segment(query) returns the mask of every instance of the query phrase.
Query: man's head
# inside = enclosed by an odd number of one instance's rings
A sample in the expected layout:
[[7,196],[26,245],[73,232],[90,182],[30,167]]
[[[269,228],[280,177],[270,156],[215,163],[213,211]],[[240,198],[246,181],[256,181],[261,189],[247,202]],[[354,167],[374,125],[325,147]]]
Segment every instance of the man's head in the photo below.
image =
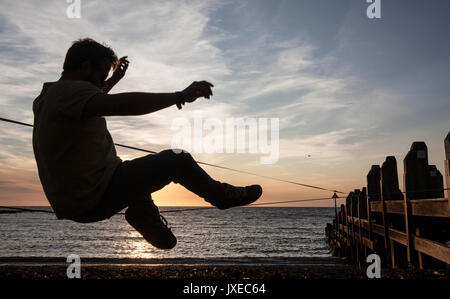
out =
[[63,76],[71,74],[75,74],[83,80],[88,81],[100,88],[102,88],[111,68],[118,59],[116,55],[112,49],[101,44],[89,38],[85,38],[74,42],[67,52],[64,63],[63,70]]

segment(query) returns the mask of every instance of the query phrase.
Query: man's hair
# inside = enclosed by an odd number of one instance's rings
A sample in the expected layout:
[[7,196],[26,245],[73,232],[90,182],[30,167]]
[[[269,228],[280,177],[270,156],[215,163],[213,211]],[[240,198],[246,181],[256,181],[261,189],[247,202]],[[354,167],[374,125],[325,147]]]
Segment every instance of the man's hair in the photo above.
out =
[[113,65],[118,59],[116,55],[113,50],[105,45],[103,45],[90,38],[84,38],[73,42],[72,46],[67,51],[63,67],[63,73],[72,71],[76,71],[80,68],[82,63],[86,61],[90,61],[91,67],[95,70],[99,70],[102,59],[105,58]]

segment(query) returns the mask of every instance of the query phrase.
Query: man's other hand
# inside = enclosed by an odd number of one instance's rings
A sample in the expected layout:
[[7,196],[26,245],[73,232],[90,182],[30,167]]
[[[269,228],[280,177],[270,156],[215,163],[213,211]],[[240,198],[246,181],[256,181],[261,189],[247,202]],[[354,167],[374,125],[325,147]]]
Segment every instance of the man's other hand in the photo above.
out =
[[181,92],[183,96],[183,99],[187,102],[193,102],[200,97],[203,97],[209,99],[213,94],[211,88],[215,86],[214,85],[206,81],[195,81],[189,86]]

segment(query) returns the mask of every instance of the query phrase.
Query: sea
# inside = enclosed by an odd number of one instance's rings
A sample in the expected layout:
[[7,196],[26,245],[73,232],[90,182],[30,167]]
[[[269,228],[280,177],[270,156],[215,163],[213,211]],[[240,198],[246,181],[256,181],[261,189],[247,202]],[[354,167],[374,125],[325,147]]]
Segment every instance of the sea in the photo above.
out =
[[[54,214],[38,212],[0,213],[0,257],[66,257],[74,253],[82,258],[91,258],[176,259],[180,260],[199,259],[210,260],[224,258],[236,258],[244,261],[257,258],[262,261],[274,258],[293,259],[315,257],[320,258],[331,257],[332,253],[326,242],[325,233],[326,224],[332,222],[335,208],[297,207],[244,207],[222,210],[212,208],[196,210],[188,207],[160,207],[161,214],[165,216],[178,241],[176,247],[168,251],[155,248],[146,242],[126,221],[122,213],[100,222],[87,224],[82,224],[66,220],[57,220]],[[51,211],[51,207],[32,207],[40,210]]]

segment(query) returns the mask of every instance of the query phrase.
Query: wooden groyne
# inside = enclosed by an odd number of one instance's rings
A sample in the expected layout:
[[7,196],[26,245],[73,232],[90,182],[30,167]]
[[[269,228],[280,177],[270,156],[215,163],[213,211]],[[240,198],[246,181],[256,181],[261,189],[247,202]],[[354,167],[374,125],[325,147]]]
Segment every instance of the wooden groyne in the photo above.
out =
[[346,199],[346,204],[340,206],[340,210],[336,210],[336,214],[332,224],[328,223],[325,231],[328,242],[336,256],[346,257],[349,262],[363,267],[366,263],[367,256],[374,253],[380,255],[382,266],[390,268],[415,268],[419,269],[436,268],[448,268],[450,263],[450,203],[449,199],[450,173],[450,131],[445,140],[445,179],[447,188],[444,188],[444,178],[435,165],[429,165],[427,147],[424,142],[414,142],[403,161],[404,171],[403,181],[404,185],[404,191],[399,190],[396,157],[388,156],[382,165],[373,165],[367,175],[367,186],[349,193]]

